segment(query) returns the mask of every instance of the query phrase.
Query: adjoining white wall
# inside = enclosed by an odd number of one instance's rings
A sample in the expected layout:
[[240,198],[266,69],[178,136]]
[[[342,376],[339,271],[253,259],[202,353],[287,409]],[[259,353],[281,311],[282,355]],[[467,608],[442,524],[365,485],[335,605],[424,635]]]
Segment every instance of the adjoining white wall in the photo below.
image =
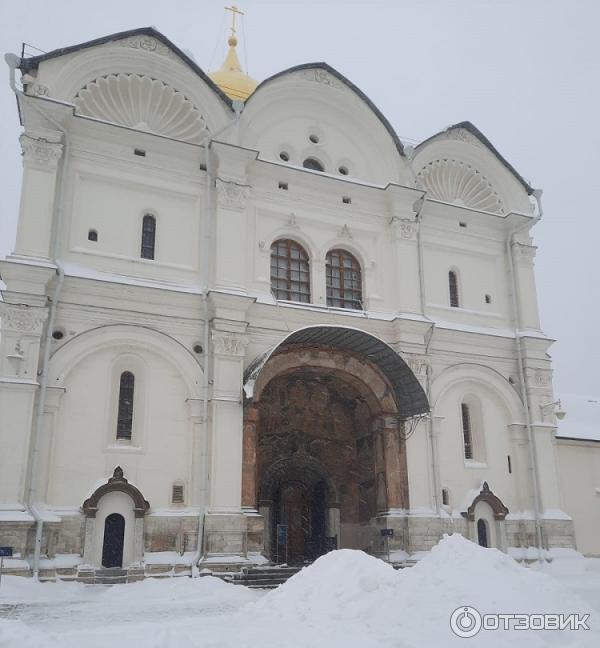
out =
[[558,438],[556,444],[562,499],[565,512],[570,515],[573,519],[578,550],[586,555],[596,556],[600,557],[600,443],[591,441]]

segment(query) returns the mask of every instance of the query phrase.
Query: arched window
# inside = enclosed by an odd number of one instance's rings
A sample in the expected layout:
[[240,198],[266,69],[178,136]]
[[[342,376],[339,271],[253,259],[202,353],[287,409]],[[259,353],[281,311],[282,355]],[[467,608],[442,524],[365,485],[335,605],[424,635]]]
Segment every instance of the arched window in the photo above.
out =
[[461,403],[461,411],[462,425],[464,449],[464,455],[465,459],[473,459],[473,443],[471,423],[471,415],[469,406],[465,403]]
[[342,308],[362,310],[362,285],[361,268],[357,259],[347,251],[338,249],[328,251],[326,258],[326,281],[327,305]]
[[276,299],[310,303],[310,283],[309,258],[307,253],[302,246],[290,239],[281,239],[274,242],[271,247],[271,288]]
[[310,158],[305,159],[303,163],[303,167],[307,169],[320,172],[324,172],[324,166],[320,161],[312,157],[308,157]]
[[135,379],[133,373],[126,371],[121,374],[120,379],[117,425],[117,439],[122,439],[131,440],[132,434],[133,412],[134,386]]
[[488,548],[489,546],[489,541],[487,521],[481,518],[477,522],[477,529],[478,543],[480,546]]
[[449,294],[450,306],[458,308],[459,304],[458,279],[455,271],[450,271],[448,275],[449,287]]
[[141,258],[150,259],[154,259],[155,257],[156,220],[154,216],[150,214],[146,214],[143,218],[141,245]]

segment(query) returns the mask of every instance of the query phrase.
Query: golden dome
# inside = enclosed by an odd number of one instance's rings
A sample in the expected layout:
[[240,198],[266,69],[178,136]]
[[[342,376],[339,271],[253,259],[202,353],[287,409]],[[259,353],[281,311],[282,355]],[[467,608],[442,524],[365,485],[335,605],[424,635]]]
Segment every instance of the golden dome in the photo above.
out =
[[245,101],[253,93],[259,83],[244,73],[238,58],[236,50],[237,42],[235,35],[232,35],[228,40],[229,50],[225,60],[220,69],[208,75],[215,84],[230,98]]

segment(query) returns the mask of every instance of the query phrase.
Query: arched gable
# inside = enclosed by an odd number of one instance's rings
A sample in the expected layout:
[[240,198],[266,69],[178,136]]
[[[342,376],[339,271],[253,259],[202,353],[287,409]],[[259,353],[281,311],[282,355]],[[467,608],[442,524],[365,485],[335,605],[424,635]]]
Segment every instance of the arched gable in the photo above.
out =
[[[78,45],[53,51],[46,54],[21,60],[23,80],[27,93],[74,104],[76,113],[136,128],[187,141],[198,142],[197,132],[199,123],[214,132],[227,123],[233,116],[231,101],[190,58],[159,32],[151,28],[141,28],[107,36]],[[172,128],[179,123],[180,128]]]
[[49,365],[49,385],[62,388],[71,371],[86,358],[93,354],[105,349],[128,351],[139,349],[149,351],[156,354],[169,363],[182,378],[190,398],[201,398],[201,377],[203,370],[197,360],[189,350],[168,335],[150,328],[131,325],[107,325],[81,333],[64,344],[52,355]]
[[315,157],[324,163],[326,173],[342,177],[348,176],[382,184],[392,181],[409,181],[410,176],[400,140],[387,120],[366,95],[341,74],[324,63],[310,63],[285,70],[263,81],[247,101],[240,125],[241,145],[258,150],[263,159],[281,161],[280,154],[285,148],[290,157],[285,162],[301,168],[306,158]]
[[513,211],[530,214],[532,207],[529,197],[534,191],[530,185],[506,160],[483,134],[471,122],[460,122],[432,136],[417,146],[411,162],[415,176],[415,184],[427,191],[429,197],[435,199],[501,215],[505,215]]

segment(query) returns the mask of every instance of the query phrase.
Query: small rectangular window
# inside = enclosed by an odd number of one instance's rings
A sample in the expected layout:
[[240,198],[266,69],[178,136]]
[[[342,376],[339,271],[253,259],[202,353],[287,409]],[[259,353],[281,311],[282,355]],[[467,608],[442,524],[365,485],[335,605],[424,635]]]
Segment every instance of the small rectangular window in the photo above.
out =
[[288,190],[288,183],[286,182],[279,182],[278,184],[278,188],[281,190]]
[[464,447],[464,458],[469,460],[473,459],[473,455],[472,434],[470,413],[468,405],[461,403],[462,424]]
[[201,171],[206,171],[207,169],[206,164],[202,163],[201,162],[199,167]]
[[135,148],[134,151],[134,155],[142,157],[145,157],[146,155],[146,151],[141,149]]
[[508,470],[509,474],[512,474],[512,467],[511,456],[509,455],[507,456]]
[[173,484],[172,489],[172,503],[177,504],[183,504],[185,500],[184,499],[184,486],[181,484]]
[[462,228],[466,228],[467,227],[467,223],[465,222],[459,222],[459,226]]
[[459,306],[458,281],[456,272],[450,271],[448,275],[449,287],[449,299],[451,307],[458,308]]
[[343,196],[342,199],[343,204],[351,204],[352,200],[351,197],[347,196]]

